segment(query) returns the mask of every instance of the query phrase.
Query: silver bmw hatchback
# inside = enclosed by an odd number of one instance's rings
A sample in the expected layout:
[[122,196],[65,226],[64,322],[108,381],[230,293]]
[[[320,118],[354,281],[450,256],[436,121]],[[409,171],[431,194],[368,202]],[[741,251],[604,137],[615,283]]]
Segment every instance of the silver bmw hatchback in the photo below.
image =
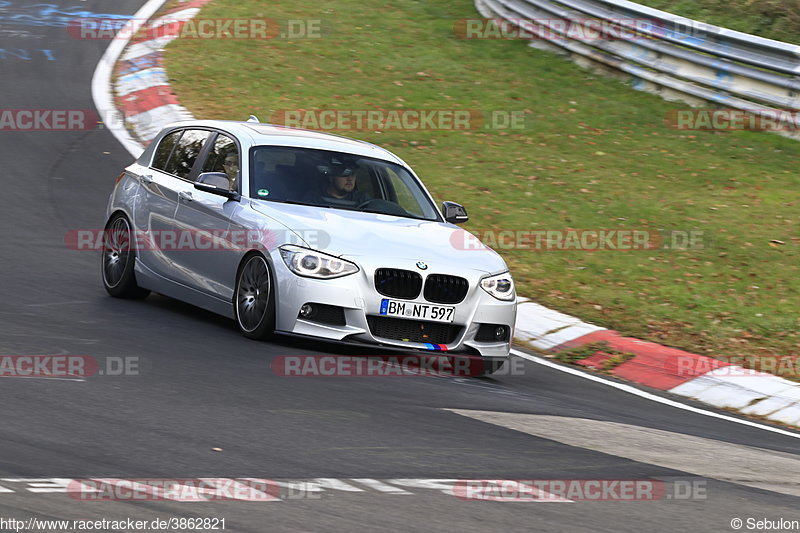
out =
[[152,291],[184,301],[235,320],[244,336],[261,340],[278,333],[366,345],[477,356],[497,369],[508,356],[517,309],[514,282],[501,256],[474,240],[462,247],[464,231],[454,225],[468,221],[464,207],[448,201],[439,209],[415,173],[399,157],[375,145],[335,135],[264,124],[253,117],[248,122],[196,121],[174,123],[160,132],[144,153],[119,176],[109,200],[103,241],[102,277],[106,290],[114,297],[143,298]]

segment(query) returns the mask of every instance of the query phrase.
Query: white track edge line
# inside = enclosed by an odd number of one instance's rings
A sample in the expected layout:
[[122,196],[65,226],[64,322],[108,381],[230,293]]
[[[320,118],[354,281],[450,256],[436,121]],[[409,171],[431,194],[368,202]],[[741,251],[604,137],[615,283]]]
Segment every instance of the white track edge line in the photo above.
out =
[[800,439],[800,434],[782,429],[761,424],[748,420],[741,419],[691,406],[655,395],[626,384],[616,382],[576,369],[554,363],[543,358],[531,355],[512,348],[511,354],[541,365],[582,378],[609,386],[645,399],[702,415],[764,430],[795,438]]

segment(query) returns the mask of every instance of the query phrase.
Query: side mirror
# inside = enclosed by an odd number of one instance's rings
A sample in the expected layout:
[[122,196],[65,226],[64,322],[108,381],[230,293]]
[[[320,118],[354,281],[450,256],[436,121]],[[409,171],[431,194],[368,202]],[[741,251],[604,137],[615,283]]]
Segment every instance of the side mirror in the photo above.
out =
[[236,191],[229,190],[231,182],[228,175],[222,172],[207,172],[199,175],[194,185],[194,188],[205,192],[222,196],[237,201],[240,199],[240,194]]
[[459,224],[467,222],[469,218],[465,208],[461,205],[454,202],[445,201],[442,205],[442,211],[447,222],[455,224]]

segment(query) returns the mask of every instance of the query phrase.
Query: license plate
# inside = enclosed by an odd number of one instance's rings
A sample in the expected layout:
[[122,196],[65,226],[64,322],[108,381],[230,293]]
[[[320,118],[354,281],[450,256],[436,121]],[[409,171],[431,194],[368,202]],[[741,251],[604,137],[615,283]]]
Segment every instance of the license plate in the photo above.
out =
[[455,313],[455,307],[451,306],[443,306],[386,299],[381,300],[380,315],[391,317],[396,317],[449,323],[453,322]]

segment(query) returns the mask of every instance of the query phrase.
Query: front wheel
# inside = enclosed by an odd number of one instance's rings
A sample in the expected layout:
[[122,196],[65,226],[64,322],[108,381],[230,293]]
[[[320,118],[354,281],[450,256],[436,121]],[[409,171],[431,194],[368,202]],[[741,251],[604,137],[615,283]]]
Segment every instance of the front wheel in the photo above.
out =
[[133,299],[146,297],[150,291],[139,287],[136,282],[134,270],[135,258],[135,252],[132,248],[131,229],[127,218],[121,214],[117,214],[108,221],[103,236],[102,261],[102,276],[105,289],[111,295],[115,297]]
[[237,275],[234,306],[237,323],[242,334],[251,339],[262,340],[273,336],[275,325],[275,302],[271,272],[265,258],[259,254],[253,254],[244,259]]

